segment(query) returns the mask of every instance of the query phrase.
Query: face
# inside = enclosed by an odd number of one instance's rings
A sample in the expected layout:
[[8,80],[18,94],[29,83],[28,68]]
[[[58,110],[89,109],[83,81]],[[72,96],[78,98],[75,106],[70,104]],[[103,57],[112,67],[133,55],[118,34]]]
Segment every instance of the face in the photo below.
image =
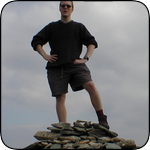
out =
[[61,2],[60,11],[62,16],[65,17],[69,17],[73,11],[73,9],[72,2],[70,1],[63,1]]

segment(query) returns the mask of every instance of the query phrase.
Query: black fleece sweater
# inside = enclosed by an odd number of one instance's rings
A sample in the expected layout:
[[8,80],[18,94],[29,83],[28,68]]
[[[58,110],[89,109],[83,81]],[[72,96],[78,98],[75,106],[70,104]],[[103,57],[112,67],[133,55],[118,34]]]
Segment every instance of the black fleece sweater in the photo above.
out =
[[98,46],[96,41],[95,40],[95,39],[89,32],[83,24],[72,21],[68,23],[64,23],[60,20],[56,22],[53,22],[44,27],[39,33],[34,36],[32,41],[31,44],[34,50],[36,50],[37,45],[40,44],[43,46],[44,45],[45,45],[48,41],[51,49],[50,55],[51,54],[57,54],[58,56],[58,58],[56,62],[52,63],[48,62],[46,68],[47,69],[49,69],[51,67],[57,67],[65,65],[72,64],[73,63],[75,59],[79,59],[82,51],[82,47],[83,45],[87,46],[91,44],[95,45],[95,48],[99,47]]

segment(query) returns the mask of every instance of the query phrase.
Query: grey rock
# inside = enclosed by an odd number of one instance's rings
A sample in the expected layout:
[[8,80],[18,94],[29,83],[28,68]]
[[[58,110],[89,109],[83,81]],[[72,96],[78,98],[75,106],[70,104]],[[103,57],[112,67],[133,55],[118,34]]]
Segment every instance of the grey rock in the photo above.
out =
[[88,122],[87,120],[84,124],[85,127],[87,128],[91,128],[92,126],[91,121]]
[[109,135],[107,136],[113,137],[117,137],[118,135],[116,132],[110,131],[106,133]]
[[117,137],[118,135],[118,134],[112,131],[111,131],[104,127],[98,124],[94,123],[92,124],[95,129],[100,129],[106,133],[106,135],[110,136],[111,137]]
[[84,128],[84,125],[78,122],[73,122],[75,128],[76,127]]
[[47,129],[52,131],[55,132],[60,132],[62,129],[63,131],[63,129],[51,127],[47,127]]
[[98,129],[95,129],[87,133],[89,134],[89,135],[97,138],[106,136],[105,132],[102,131]]
[[58,128],[62,129],[73,130],[70,123],[65,123],[61,122],[59,123],[51,124],[52,126]]
[[116,142],[125,141],[125,139],[117,137],[114,137],[110,139],[110,142],[115,143]]
[[79,135],[77,136],[84,134],[85,132],[72,131],[68,130],[64,130],[60,131],[60,134],[65,135]]
[[53,140],[52,139],[50,140],[39,140],[42,142],[48,143],[52,143]]
[[61,144],[61,141],[59,140],[53,140],[52,143],[55,144]]
[[62,135],[59,133],[54,133],[47,131],[41,131],[37,132],[34,136],[36,139],[41,140],[52,140],[50,139],[54,140],[58,139],[59,135],[60,136]]
[[50,148],[52,145],[52,143],[48,144],[45,148],[51,149]]
[[73,146],[73,148],[75,148],[79,147],[80,143],[79,145],[79,141],[76,141]]
[[68,149],[73,148],[74,143],[67,143],[69,144],[64,144],[62,148],[64,149]]
[[111,138],[109,137],[100,137],[99,139],[98,137],[98,142],[101,143],[110,142]]
[[77,136],[61,136],[60,135],[59,140],[70,140],[71,142],[75,142],[79,140],[81,140],[81,138]]
[[83,139],[87,139],[88,136],[86,135],[81,135],[80,138]]
[[62,140],[61,143],[63,145],[69,143],[71,143],[71,140]]
[[94,140],[96,140],[95,137],[91,136],[89,136],[85,139]]
[[122,149],[120,146],[114,143],[107,143],[105,147],[107,148],[105,149]]
[[85,149],[89,147],[89,144],[80,144],[78,148],[76,149]]
[[84,144],[89,143],[90,140],[83,140],[79,141],[79,144]]
[[52,149],[61,149],[61,144],[54,144],[49,148]]
[[87,133],[88,132],[94,130],[93,128],[87,128],[85,129]]
[[86,130],[84,128],[78,127],[73,127],[75,130],[83,133],[86,133]]
[[[97,144],[97,140],[93,140],[89,142],[90,147],[91,146]],[[100,144],[101,144],[101,143],[100,142]]]
[[82,123],[88,122],[84,120],[77,120],[77,122]]
[[87,148],[90,149],[99,149],[104,146],[100,143],[94,143],[89,147]]
[[133,140],[123,140],[117,143],[122,149],[127,149],[128,148],[132,149],[136,147],[135,141]]

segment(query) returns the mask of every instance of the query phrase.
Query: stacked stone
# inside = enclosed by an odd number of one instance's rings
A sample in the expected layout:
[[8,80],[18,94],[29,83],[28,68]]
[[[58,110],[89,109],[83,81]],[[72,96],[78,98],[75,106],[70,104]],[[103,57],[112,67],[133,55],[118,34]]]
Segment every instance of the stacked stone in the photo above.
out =
[[126,140],[122,138],[116,137],[119,135],[118,134],[114,132],[109,130],[102,126],[96,123],[92,123],[89,121],[78,120],[72,124],[74,125],[72,127],[71,124],[67,123],[56,123],[51,125],[54,127],[48,127],[47,129],[52,131],[41,131],[37,132],[34,136],[39,141],[32,144],[25,148],[23,149],[131,149],[136,148],[136,145],[134,140]]

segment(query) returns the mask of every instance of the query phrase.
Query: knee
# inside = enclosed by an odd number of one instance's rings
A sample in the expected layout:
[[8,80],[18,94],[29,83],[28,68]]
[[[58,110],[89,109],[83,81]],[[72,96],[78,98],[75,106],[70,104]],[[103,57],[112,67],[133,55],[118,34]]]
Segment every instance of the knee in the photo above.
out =
[[96,90],[96,88],[94,82],[91,81],[91,82],[86,83],[84,86],[85,89],[88,90]]
[[56,97],[57,103],[64,103],[66,98],[66,94],[61,94],[63,95],[60,95]]

